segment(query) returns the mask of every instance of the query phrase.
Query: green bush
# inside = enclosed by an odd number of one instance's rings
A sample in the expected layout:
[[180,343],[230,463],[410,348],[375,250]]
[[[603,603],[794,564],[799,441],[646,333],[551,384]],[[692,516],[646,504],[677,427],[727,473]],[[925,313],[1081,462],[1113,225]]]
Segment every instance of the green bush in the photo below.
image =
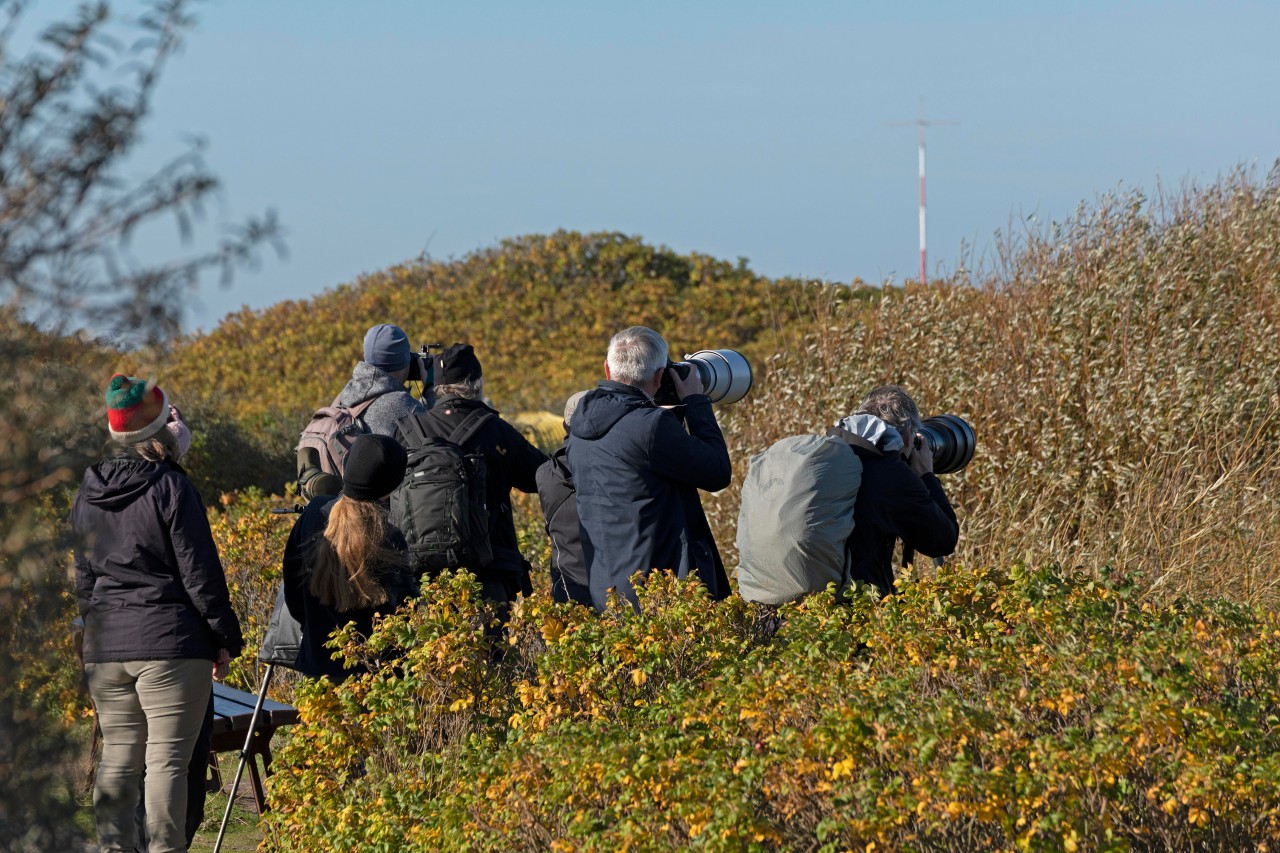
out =
[[[225,569],[233,608],[239,617],[245,640],[245,647],[240,657],[233,662],[227,682],[240,689],[257,693],[266,666],[258,663],[257,655],[267,630],[282,575],[282,556],[288,536],[298,516],[292,513],[274,514],[271,509],[292,509],[294,504],[291,499],[266,496],[255,489],[244,492],[224,494],[218,504],[209,509],[209,519],[212,533]],[[277,669],[272,681],[271,696],[279,701],[290,702],[295,675],[292,671]]]
[[487,612],[466,577],[447,577],[376,629],[367,644],[346,632],[334,640],[341,653],[374,669],[335,687],[327,681],[305,682],[295,696],[303,718],[279,753],[264,847],[271,850],[334,850],[905,849],[1246,849],[1280,838],[1280,626],[1274,615],[1219,601],[1144,602],[1139,584],[1124,576],[1098,581],[1056,568],[1008,571],[948,568],[884,602],[860,593],[841,603],[824,594],[782,609],[783,625],[772,639],[741,600],[712,604],[699,586],[656,574],[640,592],[641,613],[616,608],[603,617],[538,596],[517,607],[501,650],[486,641]]

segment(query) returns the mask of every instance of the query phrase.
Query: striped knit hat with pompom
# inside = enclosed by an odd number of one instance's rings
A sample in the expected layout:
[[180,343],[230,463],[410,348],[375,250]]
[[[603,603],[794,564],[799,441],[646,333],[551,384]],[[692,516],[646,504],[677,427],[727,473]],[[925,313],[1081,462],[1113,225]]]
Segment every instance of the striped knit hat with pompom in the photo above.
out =
[[155,435],[164,428],[170,412],[167,398],[162,389],[146,380],[117,373],[111,377],[105,393],[105,398],[108,410],[109,433],[112,439],[125,444],[137,443]]

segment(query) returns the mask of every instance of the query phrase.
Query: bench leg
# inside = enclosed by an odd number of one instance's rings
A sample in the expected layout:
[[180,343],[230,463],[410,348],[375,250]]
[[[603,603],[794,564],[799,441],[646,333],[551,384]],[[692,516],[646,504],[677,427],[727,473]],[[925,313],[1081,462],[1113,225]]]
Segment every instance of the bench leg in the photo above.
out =
[[[271,774],[272,753],[270,747],[270,741],[275,729],[260,728],[254,733],[252,753],[249,757],[249,768],[256,809],[259,816],[270,809],[266,801],[263,779]],[[262,769],[260,774],[258,767],[259,757],[262,763]]]
[[223,785],[223,780],[221,774],[216,751],[210,750],[208,758],[208,764],[205,789],[207,793],[214,793],[220,791]]
[[250,755],[249,766],[250,776],[253,792],[256,813],[260,816],[266,811],[265,793],[257,763],[257,755]]

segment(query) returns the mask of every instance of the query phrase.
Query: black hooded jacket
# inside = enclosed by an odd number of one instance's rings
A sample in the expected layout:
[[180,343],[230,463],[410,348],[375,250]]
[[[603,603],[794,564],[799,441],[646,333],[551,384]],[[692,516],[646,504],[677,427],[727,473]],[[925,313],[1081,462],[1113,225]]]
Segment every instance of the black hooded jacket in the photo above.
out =
[[732,471],[727,447],[706,395],[690,395],[683,400],[686,429],[674,412],[657,406],[642,390],[622,383],[605,381],[581,400],[571,422],[568,457],[576,488],[583,550],[593,601],[598,610],[605,608],[610,588],[636,603],[630,576],[657,568],[673,570],[682,578],[694,573],[717,600],[728,596],[730,589],[725,571],[703,510],[697,490],[718,491],[729,486]]
[[941,557],[951,554],[956,548],[959,530],[957,518],[936,475],[928,473],[922,477],[914,473],[898,453],[876,454],[854,444],[854,450],[863,463],[862,481],[855,502],[853,531],[847,542],[852,559],[851,578],[875,584],[884,596],[895,592],[893,554],[895,540],[901,539],[905,546],[931,557]]
[[533,445],[512,425],[498,417],[497,412],[481,401],[452,396],[439,399],[431,410],[401,420],[395,438],[407,448],[413,444],[404,425],[411,417],[419,422],[427,435],[446,438],[473,412],[481,409],[491,411],[496,415],[485,422],[463,448],[469,452],[481,452],[485,457],[487,502],[490,515],[490,540],[495,550],[495,560],[490,568],[477,573],[481,577],[493,572],[527,574],[524,559],[520,554],[511,501],[512,488],[531,494],[537,492],[536,471],[547,459],[547,455]]
[[[418,584],[406,568],[383,566],[375,569],[375,577],[389,598],[386,604],[343,612],[320,601],[310,590],[316,542],[325,530],[337,496],[324,495],[309,502],[295,523],[286,544],[282,562],[282,576],[285,602],[291,615],[302,626],[298,657],[292,667],[305,675],[318,678],[327,675],[335,682],[342,682],[350,673],[341,662],[333,659],[334,650],[325,647],[330,636],[338,628],[354,622],[360,634],[367,637],[371,632],[376,615],[393,613],[405,600],[418,594]],[[390,526],[384,547],[404,553],[408,547],[399,529]]]
[[538,493],[545,520],[545,529],[552,544],[551,573],[553,599],[560,602],[573,601],[588,605],[592,604],[586,567],[582,552],[580,522],[574,485],[567,458],[567,446],[561,445],[537,471]]
[[72,525],[80,541],[74,555],[78,609],[85,622],[84,661],[90,663],[201,658],[215,661],[218,649],[226,648],[235,658],[244,646],[240,625],[231,605],[226,580],[203,504],[193,484],[177,465],[124,456],[104,460],[87,469],[71,513]]

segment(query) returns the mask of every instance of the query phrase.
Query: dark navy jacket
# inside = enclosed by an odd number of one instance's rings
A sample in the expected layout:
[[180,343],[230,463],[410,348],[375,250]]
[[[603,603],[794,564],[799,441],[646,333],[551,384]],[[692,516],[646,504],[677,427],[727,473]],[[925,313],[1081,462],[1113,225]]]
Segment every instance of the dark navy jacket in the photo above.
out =
[[641,390],[623,383],[604,381],[582,399],[572,419],[567,454],[576,489],[583,551],[595,607],[604,609],[610,588],[636,603],[630,576],[657,568],[675,571],[679,577],[698,576],[717,600],[729,594],[728,581],[698,496],[698,490],[718,491],[730,485],[731,465],[726,444],[712,410],[709,397],[694,394],[684,399],[685,427],[673,411],[660,408]]
[[855,501],[853,532],[848,541],[852,562],[852,579],[875,584],[885,596],[894,592],[893,552],[895,540],[901,539],[905,545],[931,557],[943,557],[953,552],[958,542],[958,525],[957,518],[935,474],[916,475],[898,453],[879,455],[854,445],[855,452],[863,463],[862,481]]
[[105,459],[87,469],[71,513],[72,525],[81,542],[74,555],[78,608],[85,622],[84,662],[92,663],[196,658],[213,661],[221,647],[238,657],[243,645],[240,624],[231,606],[226,580],[200,496],[181,468],[171,462],[158,463],[131,456]]

